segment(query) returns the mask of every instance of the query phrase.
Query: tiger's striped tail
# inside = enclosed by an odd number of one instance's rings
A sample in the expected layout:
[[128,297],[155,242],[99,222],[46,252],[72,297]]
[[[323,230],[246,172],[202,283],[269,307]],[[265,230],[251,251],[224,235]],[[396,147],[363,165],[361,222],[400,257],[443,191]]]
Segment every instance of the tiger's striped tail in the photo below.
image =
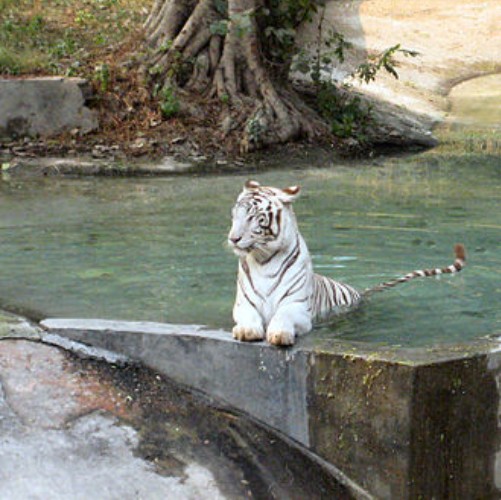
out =
[[446,267],[440,268],[416,270],[405,275],[399,278],[394,279],[364,290],[363,295],[365,297],[375,292],[378,292],[386,290],[395,286],[412,280],[416,278],[434,276],[444,274],[448,274],[460,272],[464,268],[466,261],[466,254],[464,246],[461,244],[456,244],[454,248],[455,255],[455,259],[454,263]]

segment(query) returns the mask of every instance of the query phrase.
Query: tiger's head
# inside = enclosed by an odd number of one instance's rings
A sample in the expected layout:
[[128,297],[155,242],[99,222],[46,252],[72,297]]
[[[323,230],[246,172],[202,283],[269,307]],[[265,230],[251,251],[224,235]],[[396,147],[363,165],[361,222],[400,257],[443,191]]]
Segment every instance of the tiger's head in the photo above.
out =
[[298,197],[300,190],[299,186],[294,186],[283,189],[261,186],[257,181],[247,181],[232,210],[232,226],[228,236],[228,243],[236,255],[243,256],[252,252],[264,258],[276,252],[286,245],[287,240],[295,231],[296,223],[291,204]]

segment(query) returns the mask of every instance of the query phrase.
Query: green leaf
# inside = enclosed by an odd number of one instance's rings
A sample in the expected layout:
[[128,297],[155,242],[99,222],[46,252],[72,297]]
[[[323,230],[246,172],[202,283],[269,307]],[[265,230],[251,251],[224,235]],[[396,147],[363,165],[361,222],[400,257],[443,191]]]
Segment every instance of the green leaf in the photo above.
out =
[[226,20],[222,20],[214,22],[210,26],[210,30],[211,34],[225,36],[228,32],[228,21]]
[[227,15],[227,4],[226,0],[214,0],[214,4],[216,12],[218,12],[220,15],[225,16]]

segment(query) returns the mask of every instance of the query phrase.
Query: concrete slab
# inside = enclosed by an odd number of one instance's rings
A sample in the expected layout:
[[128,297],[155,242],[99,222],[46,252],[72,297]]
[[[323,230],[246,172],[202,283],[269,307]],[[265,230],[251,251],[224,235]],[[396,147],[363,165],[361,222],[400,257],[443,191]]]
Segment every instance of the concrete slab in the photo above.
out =
[[304,445],[313,453],[332,464],[352,486],[351,491],[362,497],[373,495],[378,498],[445,498],[452,490],[455,498],[488,498],[499,493],[497,487],[501,480],[496,466],[499,446],[498,414],[500,410],[498,382],[501,377],[501,355],[498,342],[488,341],[442,349],[395,351],[372,351],[325,342],[311,341],[308,335],[291,349],[278,349],[263,343],[247,344],[234,341],[228,332],[205,330],[200,326],[171,325],[90,320],[46,319],[40,324],[46,330],[73,340],[124,354],[160,372],[178,383],[204,393],[223,405],[234,407]]
[[38,136],[46,137],[66,131],[76,129],[81,133],[86,133],[96,129],[98,125],[96,113],[89,109],[85,104],[89,88],[88,84],[85,80],[78,78],[48,77],[8,79],[0,79],[0,137],[10,137],[15,138],[27,136],[33,137]]
[[264,343],[242,344],[233,340],[228,332],[206,330],[199,326],[173,325],[144,322],[127,322],[96,320],[47,319],[41,322],[42,327],[53,333],[95,346],[123,354],[167,375],[176,382],[203,392],[262,421],[307,446],[309,442],[306,402],[307,392],[306,386],[308,367],[304,352],[272,349]]

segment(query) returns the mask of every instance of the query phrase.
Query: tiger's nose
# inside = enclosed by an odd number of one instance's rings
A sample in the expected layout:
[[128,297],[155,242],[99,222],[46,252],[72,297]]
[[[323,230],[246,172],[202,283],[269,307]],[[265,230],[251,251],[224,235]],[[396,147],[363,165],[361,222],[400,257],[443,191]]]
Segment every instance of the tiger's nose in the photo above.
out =
[[242,238],[241,236],[230,236],[229,239],[235,246]]

